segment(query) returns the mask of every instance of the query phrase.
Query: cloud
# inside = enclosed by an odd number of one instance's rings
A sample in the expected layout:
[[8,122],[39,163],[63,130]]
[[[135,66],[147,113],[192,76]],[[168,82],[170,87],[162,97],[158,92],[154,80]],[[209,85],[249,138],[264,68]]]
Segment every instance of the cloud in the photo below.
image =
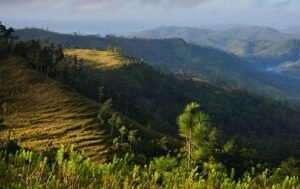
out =
[[31,11],[35,11],[44,10],[49,8],[54,7],[58,5],[64,1],[64,0],[24,0],[1,0],[0,3],[0,8],[7,9],[20,10]]
[[[150,7],[165,8],[169,8],[186,9],[199,6],[204,3],[219,3],[223,4],[223,0],[0,0],[0,8],[5,8],[31,11],[34,10],[46,10],[57,7],[61,4],[68,5],[69,8],[85,12],[93,11],[92,12],[105,10],[109,10],[126,6],[136,6],[140,8],[150,6]],[[226,4],[236,6],[234,5],[246,3],[251,4],[253,8],[262,8],[267,7],[280,8],[285,7],[292,4],[298,0],[226,0]]]
[[180,6],[187,7],[196,6],[204,2],[208,2],[210,0],[136,0],[139,2],[145,4],[156,4],[158,3],[162,5],[175,6]]
[[121,5],[128,1],[132,1],[130,0],[93,0],[72,0],[74,1],[70,2],[72,8],[75,8],[76,10],[83,11],[100,11],[102,10],[109,9],[120,6]]
[[276,2],[275,2],[273,6],[277,8],[282,8],[290,5],[295,1],[293,0],[280,0]]
[[110,9],[121,6],[135,5],[143,7],[146,6],[167,7],[185,8],[189,8],[195,6],[196,6],[204,2],[208,2],[210,0],[74,0],[72,4],[77,10],[88,11],[98,11],[108,9]]

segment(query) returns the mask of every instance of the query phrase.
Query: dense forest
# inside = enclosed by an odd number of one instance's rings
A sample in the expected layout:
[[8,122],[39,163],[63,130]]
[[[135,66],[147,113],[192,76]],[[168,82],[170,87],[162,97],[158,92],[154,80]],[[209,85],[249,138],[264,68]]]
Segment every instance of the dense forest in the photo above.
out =
[[[11,28],[0,25],[0,60],[3,65],[12,60],[18,59],[22,65],[77,92],[82,95],[99,103],[100,107],[96,115],[96,127],[106,127],[113,139],[111,142],[112,150],[111,156],[107,162],[96,165],[82,153],[71,148],[66,150],[64,146],[47,149],[42,152],[35,152],[25,149],[9,137],[15,134],[6,120],[11,99],[5,90],[2,79],[7,74],[4,69],[0,69],[0,81],[1,85],[0,100],[1,107],[0,130],[7,130],[9,134],[7,141],[2,141],[0,157],[0,184],[6,188],[106,188],[269,188],[298,188],[300,183],[299,159],[300,111],[297,107],[290,107],[286,103],[238,89],[220,87],[207,82],[194,79],[189,74],[176,74],[153,68],[139,58],[125,56],[122,48],[110,45],[102,49],[112,55],[124,58],[125,63],[115,69],[91,67],[86,64],[87,60],[68,55],[61,45],[52,44],[47,41],[18,41]],[[155,138],[140,136],[141,131],[135,130],[128,118],[132,119],[142,125],[146,133],[157,132],[163,137],[153,145]],[[115,109],[122,114],[115,113],[111,109]]]

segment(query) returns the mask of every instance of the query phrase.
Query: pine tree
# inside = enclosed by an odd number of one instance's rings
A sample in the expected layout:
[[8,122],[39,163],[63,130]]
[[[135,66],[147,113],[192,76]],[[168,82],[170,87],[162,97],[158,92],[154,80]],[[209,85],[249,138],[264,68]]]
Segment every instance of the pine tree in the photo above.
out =
[[178,117],[177,122],[179,126],[179,130],[180,134],[185,140],[185,148],[189,167],[193,160],[200,160],[205,159],[211,155],[213,146],[213,143],[216,139],[217,132],[216,129],[211,128],[209,120],[207,115],[200,111],[200,104],[193,102],[185,106],[183,113]]
[[121,144],[123,144],[124,138],[124,134],[125,136],[127,132],[127,128],[123,125],[123,126],[119,128],[119,131],[121,135]]
[[134,144],[136,142],[137,138],[136,139],[137,131],[138,130],[130,130],[128,134],[128,138],[130,150],[132,149],[132,144]]

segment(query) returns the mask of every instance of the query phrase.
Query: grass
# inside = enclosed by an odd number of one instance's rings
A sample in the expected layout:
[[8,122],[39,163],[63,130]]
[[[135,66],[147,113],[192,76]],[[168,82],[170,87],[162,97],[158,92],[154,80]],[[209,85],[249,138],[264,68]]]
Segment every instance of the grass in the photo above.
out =
[[83,59],[85,64],[86,64],[95,68],[116,68],[120,67],[129,63],[129,60],[119,54],[107,51],[103,51],[86,49],[66,49],[64,52],[65,55],[70,56],[77,56],[78,59]]
[[[101,163],[106,161],[112,149],[112,140],[107,127],[96,128],[96,118],[100,105],[96,102],[85,97],[62,84],[49,78],[42,74],[26,67],[24,60],[17,58],[12,58],[0,63],[0,89],[0,103],[7,102],[9,106],[9,110],[5,117],[5,125],[12,129],[11,135],[11,139],[16,142],[23,148],[35,151],[44,151],[51,147],[58,148],[62,144],[68,147],[74,145],[76,150],[84,151],[87,156],[95,163]],[[151,139],[155,138],[159,139],[165,136],[161,133],[147,128],[119,112],[123,119],[139,131],[139,135],[141,135]],[[8,141],[9,135],[9,129],[0,129],[0,142]],[[180,144],[178,140],[170,136],[166,136],[171,145],[177,146]],[[97,69],[102,69],[102,65],[94,68]]]
[[[12,128],[11,139],[17,142],[21,147],[36,151],[45,151],[49,146],[58,147],[62,144],[69,146],[73,143],[77,149],[83,151],[95,162],[100,163],[106,161],[107,156],[111,145],[111,139],[108,131],[95,128],[95,120],[99,104],[82,96],[68,88],[56,82],[33,70],[28,69],[23,65],[17,62],[22,61],[18,59],[12,59],[0,66],[2,82],[0,97],[4,97],[4,101],[9,103],[9,110],[5,120],[6,125]],[[7,129],[0,131],[0,140],[7,141],[9,133]]]

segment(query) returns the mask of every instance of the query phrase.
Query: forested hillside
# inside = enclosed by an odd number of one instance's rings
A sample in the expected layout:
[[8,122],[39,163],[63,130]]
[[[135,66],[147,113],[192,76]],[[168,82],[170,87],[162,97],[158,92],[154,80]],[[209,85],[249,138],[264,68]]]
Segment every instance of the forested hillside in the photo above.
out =
[[209,47],[199,46],[187,43],[180,39],[167,39],[163,40],[147,39],[129,39],[111,36],[103,37],[74,35],[60,34],[38,29],[25,29],[15,32],[20,36],[20,40],[27,41],[33,39],[42,41],[47,40],[56,44],[61,44],[65,47],[76,47],[92,49],[104,49],[109,45],[120,48],[124,51],[124,54],[128,56],[142,58],[146,63],[168,71],[180,73],[186,73],[195,77],[199,77],[219,85],[234,88],[241,88],[278,98],[299,98],[300,84],[298,79],[281,76],[273,73],[260,70],[248,62],[232,54],[216,49]]
[[[298,154],[297,143],[292,144],[299,134],[299,130],[298,126],[299,120],[298,113],[294,110],[285,106],[284,104],[240,90],[230,90],[218,87],[208,83],[190,79],[184,76],[179,76],[161,73],[143,63],[138,60],[132,59],[133,63],[127,62],[127,66],[122,67],[118,69],[99,69],[100,62],[93,60],[100,51],[75,49],[65,51],[66,55],[77,55],[78,58],[84,58],[85,62],[92,67],[95,72],[90,72],[86,78],[89,87],[83,89],[83,93],[92,98],[97,99],[97,90],[96,86],[103,86],[106,92],[107,97],[111,97],[119,110],[150,128],[164,133],[171,134],[176,136],[177,130],[175,121],[183,106],[190,101],[195,101],[200,102],[202,109],[210,115],[212,122],[228,136],[240,135],[247,138],[254,143],[264,143],[264,148],[275,142],[275,137],[279,143],[277,144],[278,150],[276,157],[266,157],[276,160],[279,156],[284,155],[284,148],[295,148],[294,152]],[[266,150],[260,149],[264,155],[269,156]],[[79,86],[79,84],[75,84],[74,87]],[[102,56],[98,56],[100,60]],[[276,150],[271,153],[276,153]],[[288,137],[291,141],[287,140]]]

